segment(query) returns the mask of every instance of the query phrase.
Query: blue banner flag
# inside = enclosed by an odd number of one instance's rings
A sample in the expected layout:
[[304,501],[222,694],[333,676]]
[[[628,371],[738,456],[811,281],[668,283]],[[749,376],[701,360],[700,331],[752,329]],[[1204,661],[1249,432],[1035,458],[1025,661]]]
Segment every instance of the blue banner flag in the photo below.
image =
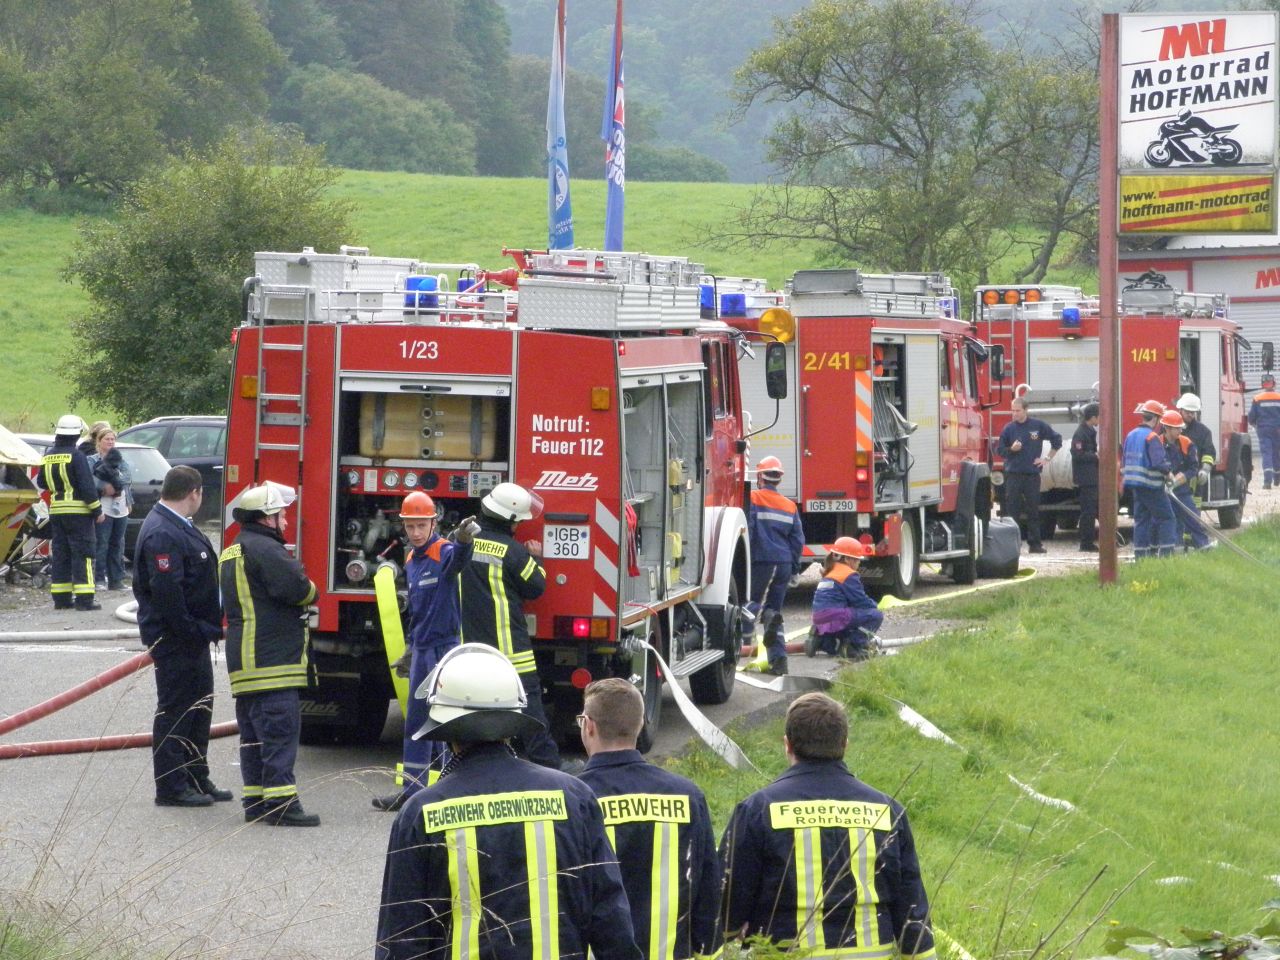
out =
[[619,251],[623,249],[623,232],[625,189],[625,110],[622,29],[622,0],[617,0],[613,49],[607,86],[601,136],[605,143],[605,170],[607,194],[604,250]]
[[553,40],[546,126],[547,141],[548,195],[548,249],[568,249],[574,247],[573,224],[571,208],[568,157],[565,127],[564,100],[566,61],[565,56],[565,12],[566,0],[559,0]]

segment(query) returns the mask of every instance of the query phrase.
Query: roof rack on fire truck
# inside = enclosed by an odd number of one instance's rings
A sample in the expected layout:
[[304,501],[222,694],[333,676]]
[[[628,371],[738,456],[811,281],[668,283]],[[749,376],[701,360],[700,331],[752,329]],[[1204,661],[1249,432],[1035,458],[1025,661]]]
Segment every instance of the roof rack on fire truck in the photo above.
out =
[[990,320],[1049,320],[1062,318],[1065,310],[1073,309],[1077,311],[1077,317],[1099,317],[1100,307],[1099,297],[1086,295],[1077,289],[1073,294],[1032,301],[1013,303],[1002,303],[984,307],[985,316]]
[[853,312],[901,317],[934,318],[940,316],[959,318],[959,301],[948,277],[939,273],[869,274],[855,268],[798,270],[787,284],[796,316],[842,316]]
[[1121,309],[1126,314],[1154,314],[1165,315],[1174,314],[1186,317],[1204,317],[1227,318],[1229,311],[1229,296],[1221,293],[1202,293],[1186,292],[1173,289],[1145,289],[1125,290],[1121,292]]

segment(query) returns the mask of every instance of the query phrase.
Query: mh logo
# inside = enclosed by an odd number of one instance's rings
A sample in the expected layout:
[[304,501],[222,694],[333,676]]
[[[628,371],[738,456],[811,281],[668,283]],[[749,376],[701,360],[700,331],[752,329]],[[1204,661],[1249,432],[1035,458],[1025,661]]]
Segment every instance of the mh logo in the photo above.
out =
[[1176,26],[1168,26],[1163,28],[1158,59],[1162,61],[1173,59],[1181,59],[1189,56],[1196,57],[1212,53],[1224,53],[1226,46],[1226,18],[1186,23]]
[[545,470],[534,485],[534,489],[544,489],[586,491],[595,491],[598,487],[598,478],[589,472],[582,475],[571,475],[564,471],[552,470]]
[[1256,271],[1255,289],[1265,289],[1275,287],[1280,287],[1280,267],[1272,267]]

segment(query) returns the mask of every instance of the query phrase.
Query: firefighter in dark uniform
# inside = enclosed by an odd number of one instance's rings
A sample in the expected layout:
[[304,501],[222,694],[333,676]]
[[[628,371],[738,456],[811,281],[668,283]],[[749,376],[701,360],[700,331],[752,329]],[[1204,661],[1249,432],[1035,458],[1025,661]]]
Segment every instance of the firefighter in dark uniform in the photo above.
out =
[[375,952],[377,960],[405,960],[428,957],[458,960],[581,960],[589,950],[597,960],[642,960],[634,939],[627,899],[595,794],[575,777],[519,759],[506,741],[531,737],[539,723],[525,712],[525,684],[513,665],[490,644],[465,643],[449,651],[414,695],[428,702],[428,721],[416,734],[447,742],[453,755],[436,783],[416,793],[403,805],[392,828],[385,864]]
[[935,956],[928,904],[909,823],[900,803],[856,779],[843,764],[848,728],[844,707],[823,693],[807,693],[792,702],[786,714],[784,745],[790,765],[773,783],[741,801],[734,810],[720,846],[726,873],[723,904],[726,937],[763,936],[777,943],[792,942],[798,955],[820,957],[889,957],[896,949],[903,957],[932,960]]
[[1269,371],[1261,379],[1261,391],[1255,394],[1248,415],[1248,422],[1257,432],[1263,469],[1263,490],[1269,489],[1274,485],[1280,485],[1280,392],[1276,391],[1276,379]]
[[489,643],[505,654],[521,677],[527,696],[526,713],[539,722],[520,743],[526,757],[537,764],[560,769],[559,751],[549,733],[536,664],[524,616],[523,601],[540,598],[546,587],[545,571],[538,561],[542,549],[536,540],[519,543],[513,534],[518,523],[541,515],[541,500],[514,482],[499,483],[483,498],[469,563],[464,566],[459,578],[461,609],[461,641]]
[[1161,419],[1166,457],[1170,469],[1171,479],[1170,496],[1177,501],[1173,506],[1176,528],[1176,545],[1185,546],[1188,538],[1192,547],[1198,550],[1209,549],[1213,544],[1206,532],[1193,496],[1193,487],[1201,465],[1198,450],[1192,441],[1182,432],[1186,422],[1178,410],[1167,410]]
[[310,685],[308,608],[318,594],[302,565],[285,547],[286,508],[297,496],[291,488],[269,481],[244,491],[232,514],[242,527],[233,544],[224,549],[219,561],[219,575],[227,619],[227,666],[240,734],[240,763],[244,787],[242,798],[245,820],[280,826],[319,826],[319,815],[305,813],[298,796],[294,771],[301,729],[299,690]]
[[95,483],[86,456],[75,446],[85,426],[80,417],[68,414],[58,419],[53,445],[44,456],[37,480],[38,486],[50,494],[49,507],[51,534],[51,593],[55,609],[99,610],[101,606],[95,599],[95,582],[93,564],[96,547],[95,523],[104,519]]
[[711,956],[719,951],[721,940],[719,910],[722,877],[708,807],[703,793],[692,781],[646,762],[635,746],[643,724],[644,699],[634,684],[618,677],[591,682],[584,692],[583,713],[578,717],[581,739],[590,760],[578,776],[592,788],[599,799],[610,841],[617,855],[637,941],[647,960],[683,960],[694,955]]
[[785,475],[778,457],[769,456],[762,459],[757,466],[758,486],[751,493],[751,504],[748,519],[751,555],[751,610],[762,622],[770,672],[780,675],[787,674],[787,655],[782,613],[786,592],[791,578],[800,572],[804,543],[804,531],[796,504],[776,490]]
[[1072,437],[1071,446],[1073,484],[1078,488],[1080,551],[1097,552],[1097,524],[1099,491],[1097,430],[1100,416],[1100,405],[1092,401],[1083,408],[1081,422]]
[[1199,397],[1192,393],[1184,393],[1176,402],[1177,409],[1182,415],[1185,425],[1184,434],[1196,447],[1199,454],[1200,464],[1197,476],[1192,485],[1197,504],[1201,500],[1210,498],[1210,477],[1216,462],[1217,453],[1211,429],[1200,419],[1202,407]]
[[133,593],[138,603],[139,634],[154,660],[158,705],[153,724],[152,749],[157,805],[197,808],[233,798],[231,791],[217,788],[211,780],[207,755],[214,689],[210,647],[222,638],[222,614],[217,581],[216,552],[208,539],[191,521],[202,504],[203,482],[199,471],[188,465],[173,466],[164,477],[159,503],[146,515],[134,552]]
[[[1056,454],[1062,444],[1062,437],[1045,421],[1027,416],[1027,402],[1019,396],[1011,401],[1011,422],[1004,427],[999,437],[999,455],[1004,458],[1003,514],[1019,522],[1030,553],[1039,554],[1046,552],[1041,542],[1040,516],[1041,470]],[[1046,458],[1043,454],[1044,440],[1050,441],[1051,451]]]

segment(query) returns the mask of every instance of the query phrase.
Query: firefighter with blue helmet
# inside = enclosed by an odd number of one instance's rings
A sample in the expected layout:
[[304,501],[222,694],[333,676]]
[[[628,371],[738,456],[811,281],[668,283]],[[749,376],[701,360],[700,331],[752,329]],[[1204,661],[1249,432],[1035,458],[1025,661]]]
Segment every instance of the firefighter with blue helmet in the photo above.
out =
[[69,414],[59,418],[55,428],[54,442],[42,459],[36,485],[48,492],[51,536],[51,594],[55,609],[97,610],[102,608],[95,598],[94,556],[96,551],[95,523],[104,519],[97,489],[87,458],[76,446],[85,425],[79,416]]
[[1165,409],[1157,400],[1147,400],[1133,411],[1142,417],[1142,423],[1129,432],[1124,441],[1122,483],[1131,498],[1134,527],[1133,539],[1135,559],[1172,555],[1176,537],[1176,523],[1166,486],[1171,474],[1159,428]]
[[634,939],[627,897],[595,793],[578,778],[520,759],[510,746],[510,740],[531,738],[543,724],[527,714],[525,684],[510,660],[490,644],[464,643],[447,652],[427,680],[412,694],[427,704],[427,721],[414,735],[448,743],[452,757],[435,783],[415,793],[401,808],[392,827],[385,861],[375,952],[377,960],[435,957],[459,960],[553,960],[585,957],[589,949],[597,960],[642,960]]
[[[408,543],[405,565],[410,641],[403,657],[394,665],[398,675],[409,678],[411,690],[419,688],[445,653],[459,643],[460,618],[457,576],[469,557],[474,521],[469,517],[459,523],[451,540],[437,534],[437,507],[429,495],[417,489],[404,496],[399,515]],[[397,811],[411,794],[427,784],[429,771],[443,760],[443,745],[428,739],[414,739],[412,734],[426,722],[426,706],[423,700],[410,698],[404,727],[402,789],[393,794],[371,798],[373,806],[384,811]]]
[[927,898],[908,818],[899,802],[857,779],[844,764],[849,722],[843,706],[825,694],[814,692],[796,698],[787,709],[783,742],[789,766],[774,782],[741,801],[734,809],[720,845],[726,876],[723,899],[725,937],[763,937],[793,949],[798,956],[840,958],[900,956],[914,960],[934,960],[935,951]]
[[1185,545],[1188,540],[1195,549],[1208,549],[1212,543],[1206,531],[1193,495],[1193,487],[1201,466],[1198,448],[1183,431],[1186,423],[1178,409],[1170,409],[1161,418],[1166,456],[1170,469],[1170,482],[1169,495],[1175,499],[1174,509],[1176,529],[1176,545]]
[[584,691],[582,712],[578,718],[581,739],[589,759],[579,777],[596,792],[628,896],[634,932],[641,950],[649,960],[685,960],[691,956],[708,957],[718,954],[721,940],[719,911],[722,876],[708,806],[703,792],[692,781],[645,761],[635,746],[643,724],[644,699],[635,685],[619,677],[593,681]]
[[758,482],[751,494],[751,505],[748,519],[751,554],[751,609],[762,623],[770,671],[778,675],[788,672],[782,613],[787,588],[792,577],[800,571],[804,545],[804,532],[796,504],[777,490],[784,476],[783,464],[777,457],[767,456],[756,467]]
[[1258,437],[1263,470],[1263,490],[1269,489],[1274,485],[1280,485],[1280,392],[1276,392],[1276,379],[1269,371],[1262,378],[1260,391],[1254,396],[1248,415],[1248,422],[1255,430]]

